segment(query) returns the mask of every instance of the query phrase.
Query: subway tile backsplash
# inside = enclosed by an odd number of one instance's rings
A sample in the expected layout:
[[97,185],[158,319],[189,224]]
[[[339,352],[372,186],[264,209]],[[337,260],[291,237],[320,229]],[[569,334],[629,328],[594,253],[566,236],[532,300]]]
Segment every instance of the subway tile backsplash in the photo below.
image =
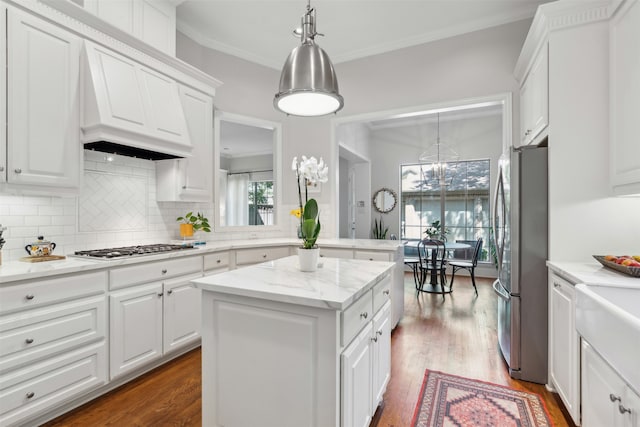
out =
[[[202,212],[213,221],[213,203],[190,203],[156,202],[155,197],[155,165],[152,161],[109,154],[113,161],[107,161],[107,154],[85,150],[83,186],[79,197],[55,197],[0,194],[0,224],[8,227],[3,236],[7,241],[2,251],[3,261],[15,260],[27,255],[23,247],[41,235],[57,244],[54,254],[69,254],[75,251],[105,247],[158,243],[178,238],[178,228],[175,218],[190,210]],[[214,236],[205,236],[208,240]]]

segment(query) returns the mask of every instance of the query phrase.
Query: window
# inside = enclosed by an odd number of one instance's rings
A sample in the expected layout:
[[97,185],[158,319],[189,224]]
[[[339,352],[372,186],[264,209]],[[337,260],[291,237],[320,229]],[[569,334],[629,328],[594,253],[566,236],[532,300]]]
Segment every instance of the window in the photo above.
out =
[[450,164],[443,185],[432,173],[430,164],[417,164],[401,165],[401,219],[401,235],[403,239],[424,239],[426,229],[435,221],[440,221],[448,232],[445,237],[450,241],[467,240],[471,242],[483,237],[483,249],[479,256],[479,260],[488,261],[488,252],[490,232],[490,160],[476,160],[472,161],[461,161]]
[[273,180],[267,181],[249,181],[248,188],[249,218],[249,225],[273,225]]

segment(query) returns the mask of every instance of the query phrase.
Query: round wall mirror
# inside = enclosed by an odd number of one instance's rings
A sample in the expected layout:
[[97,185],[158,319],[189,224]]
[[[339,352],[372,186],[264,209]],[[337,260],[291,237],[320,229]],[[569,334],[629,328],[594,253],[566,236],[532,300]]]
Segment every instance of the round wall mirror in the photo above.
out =
[[393,210],[397,203],[397,197],[396,193],[392,190],[387,188],[382,188],[374,193],[372,200],[375,208],[377,212],[383,213],[387,213]]

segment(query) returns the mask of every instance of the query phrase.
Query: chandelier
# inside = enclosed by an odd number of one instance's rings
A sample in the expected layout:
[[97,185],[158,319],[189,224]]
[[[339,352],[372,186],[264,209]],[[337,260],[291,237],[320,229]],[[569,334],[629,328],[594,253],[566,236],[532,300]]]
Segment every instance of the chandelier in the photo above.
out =
[[440,124],[439,113],[437,113],[437,137],[436,142],[427,148],[419,157],[420,162],[428,165],[423,171],[425,181],[436,179],[441,186],[445,186],[451,184],[456,171],[457,166],[460,156],[457,152],[447,145],[442,143],[440,135]]

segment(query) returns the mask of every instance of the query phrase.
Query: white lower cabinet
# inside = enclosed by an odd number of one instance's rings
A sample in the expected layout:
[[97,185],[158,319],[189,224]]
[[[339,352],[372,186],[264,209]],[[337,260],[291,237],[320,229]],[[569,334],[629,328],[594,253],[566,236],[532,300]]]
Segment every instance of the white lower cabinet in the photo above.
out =
[[575,327],[575,292],[574,285],[550,271],[549,280],[549,383],[557,391],[574,422],[579,426],[580,420],[580,339]]
[[[200,339],[201,321],[201,291],[190,284],[191,280],[201,277],[199,272],[113,291],[110,296],[110,378],[112,379],[132,371]],[[202,269],[202,257],[186,258],[182,261],[185,267],[198,265]],[[158,270],[158,263],[151,263],[134,267],[138,273],[147,268],[151,271]],[[161,269],[169,274],[169,268]],[[180,260],[171,260],[174,264]]]
[[345,349],[341,355],[342,383],[342,427],[365,427],[369,425],[377,407],[381,401],[390,377],[390,323],[391,303],[387,302],[384,306]]
[[112,379],[148,363],[153,360],[161,357],[163,348],[162,344],[163,334],[162,314],[163,302],[163,287],[161,281],[152,284],[140,286],[111,293],[110,297],[110,378]]
[[107,357],[106,328],[107,324],[106,301],[107,272],[98,272],[61,276],[57,278],[26,281],[0,286],[0,426],[30,425],[31,421],[52,409],[107,383]]
[[589,343],[583,340],[582,345],[582,427],[640,427],[640,398],[608,364],[600,356]]
[[199,340],[201,335],[201,290],[194,287],[190,284],[190,280],[201,277],[201,274],[195,275],[169,280],[164,283],[163,312],[164,324],[163,353],[167,353],[180,348],[189,343]]

